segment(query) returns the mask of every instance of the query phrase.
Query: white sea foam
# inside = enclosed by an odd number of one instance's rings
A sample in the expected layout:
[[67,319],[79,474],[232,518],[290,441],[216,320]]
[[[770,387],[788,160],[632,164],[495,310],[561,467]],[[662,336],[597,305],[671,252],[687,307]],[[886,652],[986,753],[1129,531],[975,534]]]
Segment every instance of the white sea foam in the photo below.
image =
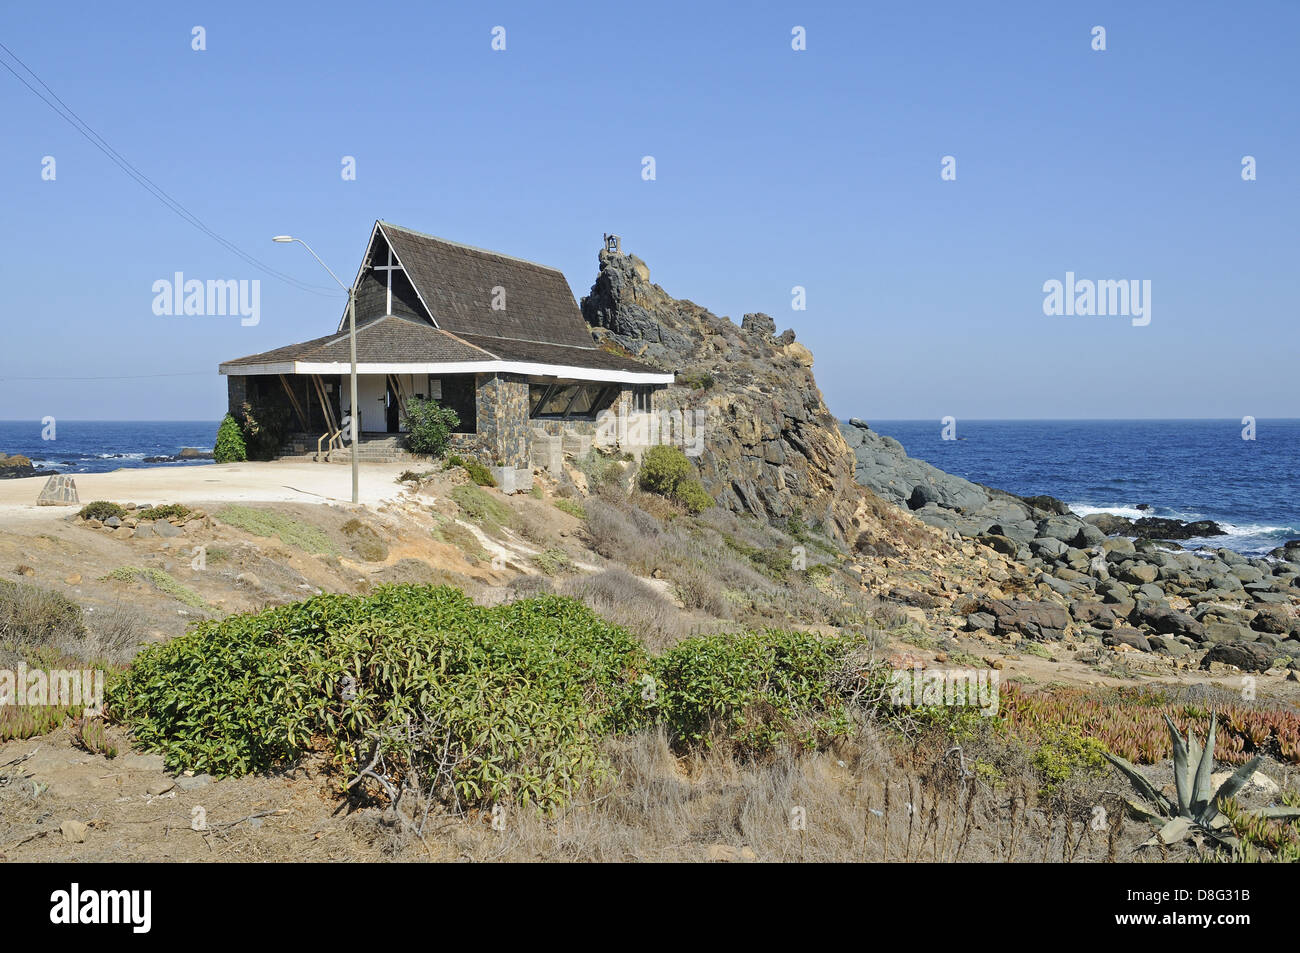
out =
[[1150,511],[1140,510],[1135,506],[1120,505],[1110,506],[1101,506],[1078,503],[1067,503],[1070,510],[1080,517],[1102,513],[1134,519],[1150,515]]

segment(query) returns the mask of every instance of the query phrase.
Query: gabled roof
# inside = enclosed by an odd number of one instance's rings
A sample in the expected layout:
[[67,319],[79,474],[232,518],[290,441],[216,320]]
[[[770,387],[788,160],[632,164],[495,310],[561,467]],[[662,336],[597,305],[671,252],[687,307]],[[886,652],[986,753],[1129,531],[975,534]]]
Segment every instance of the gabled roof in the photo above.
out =
[[[382,262],[371,261],[379,239],[393,250],[394,256],[414,288],[426,315],[435,327],[454,332],[541,343],[591,348],[594,342],[563,274],[558,270],[526,260],[428,235],[380,220],[376,223],[357,280],[361,279],[368,266]],[[504,297],[504,308],[494,310],[493,303]],[[346,315],[338,328],[343,329]]]
[[[562,272],[535,263],[431,236],[377,220],[355,282],[357,306],[357,362],[362,373],[440,373],[495,372],[644,384],[672,382],[673,376],[634,359],[597,348]],[[342,373],[351,364],[346,311],[336,333],[222,363],[220,373],[239,375]],[[399,271],[371,270],[387,264],[390,248]],[[491,305],[501,297],[495,289],[503,291],[505,307],[498,311]],[[386,282],[394,275],[391,293]]]

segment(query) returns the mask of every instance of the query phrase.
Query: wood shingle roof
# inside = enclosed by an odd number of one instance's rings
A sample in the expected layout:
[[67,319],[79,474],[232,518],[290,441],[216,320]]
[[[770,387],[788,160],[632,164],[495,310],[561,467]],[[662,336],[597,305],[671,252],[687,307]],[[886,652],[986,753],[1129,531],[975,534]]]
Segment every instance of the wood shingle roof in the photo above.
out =
[[[641,361],[597,348],[562,272],[536,263],[442,239],[381,221],[376,222],[357,281],[357,364],[494,364],[489,370],[500,370],[503,364],[526,366],[525,373],[550,373],[537,367],[598,372],[596,379],[647,380],[623,375],[666,375]],[[346,314],[336,333],[222,363],[221,372],[242,374],[285,373],[289,364],[342,365],[351,360]],[[493,308],[494,298],[499,302],[504,294],[504,308]],[[395,267],[386,268],[391,250]],[[401,279],[388,286],[395,272]],[[381,273],[385,276],[383,284],[374,279]]]
[[[438,326],[448,331],[576,347],[593,347],[592,339],[562,272],[553,268],[423,234],[382,221],[377,226],[388,239],[405,272]],[[493,289],[503,292],[505,308],[493,308],[494,298],[503,297]]]

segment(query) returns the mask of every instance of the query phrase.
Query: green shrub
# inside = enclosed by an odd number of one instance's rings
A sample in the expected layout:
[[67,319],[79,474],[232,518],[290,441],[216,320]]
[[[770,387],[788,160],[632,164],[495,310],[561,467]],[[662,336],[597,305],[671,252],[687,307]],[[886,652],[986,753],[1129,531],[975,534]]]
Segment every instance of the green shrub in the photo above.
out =
[[643,457],[638,477],[639,483],[643,489],[673,499],[682,504],[693,514],[697,514],[714,505],[714,501],[698,480],[692,476],[692,468],[689,460],[680,448],[669,445],[657,445],[647,450]]
[[671,497],[677,489],[677,485],[691,476],[690,462],[681,449],[670,445],[657,445],[648,449],[643,456],[638,477],[640,486],[647,491]]
[[497,484],[489,468],[475,460],[467,460],[462,465],[473,482],[479,486],[495,487]]
[[716,380],[710,372],[699,370],[689,370],[676,375],[679,383],[696,390],[707,390],[715,385]]
[[[367,597],[324,595],[303,602],[197,625],[186,636],[143,650],[123,680],[109,691],[112,711],[131,728],[139,745],[162,754],[168,767],[229,776],[290,764],[321,742],[349,781],[377,752],[384,758],[382,772],[396,783],[417,779],[426,789],[447,783],[459,805],[482,805],[509,800],[552,808],[608,776],[609,768],[599,748],[604,735],[637,729],[647,722],[641,681],[650,659],[636,640],[573,600],[545,597],[492,608],[477,607],[457,589],[402,585],[380,587]],[[435,767],[444,751],[451,760],[449,776]]]
[[239,424],[248,458],[256,460],[270,460],[278,455],[288,435],[290,418],[290,412],[287,407],[272,403],[253,403],[246,401],[242,404]]
[[548,576],[574,572],[577,568],[566,552],[556,548],[549,548],[533,556],[532,560],[537,567]]
[[215,443],[213,457],[216,463],[241,462],[247,460],[247,450],[244,436],[239,424],[231,414],[227,413],[223,418],[219,426]]
[[613,487],[621,484],[624,470],[615,458],[607,456],[599,451],[593,449],[575,461],[578,469],[586,476],[589,490],[595,491],[603,487]]
[[1051,793],[1073,777],[1080,774],[1096,778],[1106,775],[1108,768],[1105,746],[1098,740],[1082,735],[1076,727],[1063,725],[1045,727],[1037,739],[1037,745],[1031,760],[1043,784],[1043,793]]
[[413,397],[407,399],[401,409],[402,421],[407,430],[406,444],[410,452],[438,456],[445,452],[452,430],[461,423],[455,411],[440,404],[435,400]]
[[100,500],[89,503],[82,508],[77,515],[84,519],[96,519],[103,521],[113,517],[123,518],[126,514],[126,510],[121,506],[115,503]]
[[696,515],[715,505],[715,501],[707,492],[699,480],[692,478],[679,483],[671,497],[683,504],[691,514]]
[[659,713],[674,737],[688,743],[708,743],[715,729],[747,753],[760,755],[784,742],[812,748],[850,732],[847,703],[835,688],[849,650],[856,644],[850,639],[827,638],[808,632],[771,630],[765,632],[698,637],[681,642],[655,661]]

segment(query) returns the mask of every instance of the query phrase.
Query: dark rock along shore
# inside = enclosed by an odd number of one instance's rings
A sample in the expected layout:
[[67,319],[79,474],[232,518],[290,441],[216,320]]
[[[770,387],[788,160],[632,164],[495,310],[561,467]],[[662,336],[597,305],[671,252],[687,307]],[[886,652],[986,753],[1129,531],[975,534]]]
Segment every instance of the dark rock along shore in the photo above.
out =
[[[1263,557],[1250,558],[1227,549],[1182,550],[1174,540],[1224,535],[1213,521],[1185,522],[1149,517],[1134,521],[1101,513],[1080,519],[1058,500],[1043,496],[1023,498],[962,479],[907,456],[899,441],[873,432],[866,423],[855,418],[840,426],[857,459],[856,480],[880,495],[912,510],[918,518],[955,536],[979,541],[1025,565],[1035,579],[1066,598],[1070,615],[1047,610],[1045,603],[1004,601],[983,606],[968,618],[968,627],[1041,639],[1061,639],[1070,620],[1102,633],[1104,643],[1181,657],[1193,649],[1209,648],[1202,665],[1220,661],[1251,670],[1267,670],[1278,656],[1300,657],[1300,622],[1288,608],[1300,594],[1300,541],[1292,541]],[[1172,608],[1170,598],[1186,603],[1187,612]]]

